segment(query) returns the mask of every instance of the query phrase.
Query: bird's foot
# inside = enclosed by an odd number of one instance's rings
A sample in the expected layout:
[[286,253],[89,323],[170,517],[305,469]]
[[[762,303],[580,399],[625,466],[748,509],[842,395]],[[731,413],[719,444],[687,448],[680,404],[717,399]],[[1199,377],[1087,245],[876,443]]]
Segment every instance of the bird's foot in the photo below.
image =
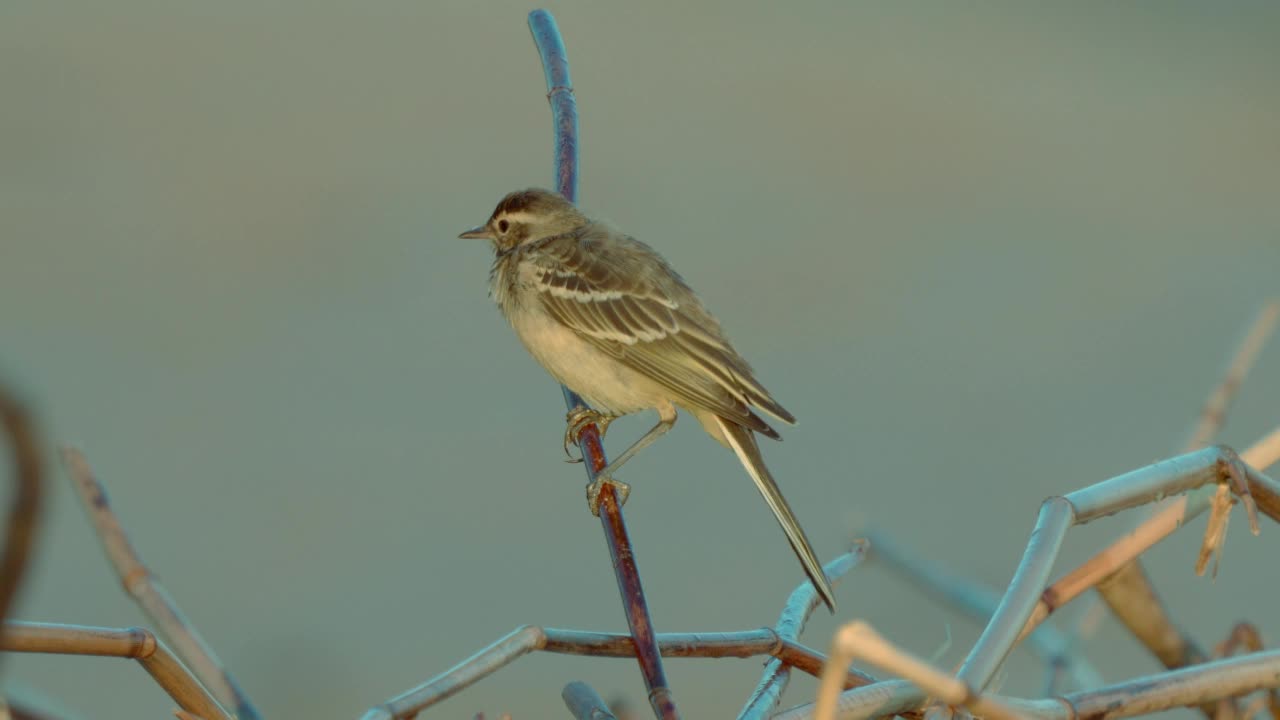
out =
[[570,451],[570,446],[578,444],[582,432],[587,425],[593,424],[597,426],[601,439],[605,436],[608,427],[614,418],[587,407],[579,406],[568,412],[566,419],[567,425],[564,440],[564,451],[570,463],[579,463],[583,461],[582,457],[575,458]]
[[585,487],[588,505],[593,515],[599,517],[600,495],[606,485],[612,486],[616,492],[619,506],[624,505],[631,491],[630,485],[609,477],[598,476],[595,481]]

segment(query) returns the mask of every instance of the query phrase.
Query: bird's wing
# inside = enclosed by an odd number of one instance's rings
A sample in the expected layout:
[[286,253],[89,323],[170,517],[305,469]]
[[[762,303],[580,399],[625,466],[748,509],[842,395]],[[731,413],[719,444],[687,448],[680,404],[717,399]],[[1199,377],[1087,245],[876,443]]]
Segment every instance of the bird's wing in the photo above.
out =
[[752,404],[785,422],[794,424],[794,417],[780,406],[754,377],[750,367],[725,338],[716,319],[707,312],[693,292],[654,250],[634,239],[610,234],[605,230],[590,225],[583,231],[546,240],[533,255],[537,269],[533,277],[540,301],[549,314],[599,348],[667,388],[679,404],[707,410],[776,439],[777,433],[749,409]]

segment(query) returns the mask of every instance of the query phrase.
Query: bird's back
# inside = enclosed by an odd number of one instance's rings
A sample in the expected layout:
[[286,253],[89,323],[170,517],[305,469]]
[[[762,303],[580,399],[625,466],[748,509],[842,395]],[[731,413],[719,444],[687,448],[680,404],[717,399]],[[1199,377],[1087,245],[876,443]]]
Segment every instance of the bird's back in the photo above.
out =
[[522,279],[513,283],[518,293],[524,293],[555,319],[622,362],[662,384],[671,392],[673,401],[688,408],[713,412],[741,425],[776,438],[776,432],[749,408],[754,405],[785,422],[794,423],[794,417],[778,404],[755,377],[752,368],[728,340],[720,324],[685,281],[651,246],[594,221],[572,232],[529,244],[524,250]]

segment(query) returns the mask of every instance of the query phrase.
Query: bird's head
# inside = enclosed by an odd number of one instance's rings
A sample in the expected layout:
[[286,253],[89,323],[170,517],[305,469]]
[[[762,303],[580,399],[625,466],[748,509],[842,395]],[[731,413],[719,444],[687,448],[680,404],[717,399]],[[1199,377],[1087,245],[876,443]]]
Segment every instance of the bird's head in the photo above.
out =
[[524,243],[537,241],[568,232],[586,223],[586,218],[569,202],[559,194],[545,190],[535,188],[510,193],[499,203],[485,224],[462,233],[459,237],[466,239],[491,239],[497,252],[508,251]]

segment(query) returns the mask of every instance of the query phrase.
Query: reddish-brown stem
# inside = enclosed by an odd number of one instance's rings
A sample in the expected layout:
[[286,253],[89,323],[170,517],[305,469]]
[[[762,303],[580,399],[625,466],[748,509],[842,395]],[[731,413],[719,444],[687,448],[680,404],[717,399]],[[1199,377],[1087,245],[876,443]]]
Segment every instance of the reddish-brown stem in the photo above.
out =
[[[657,643],[635,559],[618,498],[613,486],[605,484],[600,491],[599,511],[629,627],[635,643],[637,656],[649,695],[649,701],[657,717],[667,720],[679,717],[667,684]],[[573,203],[577,198],[578,158],[577,115],[565,48],[553,16],[545,10],[536,10],[529,14],[529,25],[542,61],[553,116],[556,190]],[[579,435],[579,444],[590,484],[607,462],[596,425],[587,425]],[[563,389],[569,411],[586,404],[568,388]]]

